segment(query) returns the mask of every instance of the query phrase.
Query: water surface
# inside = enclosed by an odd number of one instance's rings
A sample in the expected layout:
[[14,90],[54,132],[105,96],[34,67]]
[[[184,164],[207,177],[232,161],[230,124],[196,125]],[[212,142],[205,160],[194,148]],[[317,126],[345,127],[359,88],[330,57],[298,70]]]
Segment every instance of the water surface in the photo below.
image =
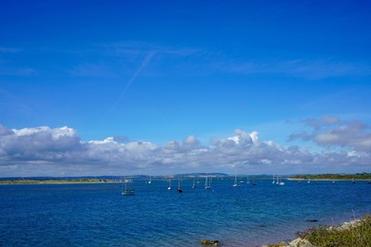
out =
[[[167,181],[154,180],[150,185],[142,181],[134,181],[136,196],[126,197],[121,196],[122,185],[118,184],[30,185],[0,185],[0,246],[126,246],[130,247],[149,246],[200,246],[199,239],[219,239],[226,247],[243,246],[254,246],[295,237],[295,232],[321,224],[335,224],[371,212],[371,185],[364,182],[338,182],[334,184],[327,182],[314,182],[310,183],[287,181],[285,186],[274,185],[268,180],[258,180],[256,186],[244,184],[236,188],[232,188],[233,179],[213,180],[213,191],[204,191],[201,182],[195,190],[191,189],[191,181],[184,181],[184,193],[180,194],[167,190]],[[312,223],[305,221],[315,218],[319,222]]]

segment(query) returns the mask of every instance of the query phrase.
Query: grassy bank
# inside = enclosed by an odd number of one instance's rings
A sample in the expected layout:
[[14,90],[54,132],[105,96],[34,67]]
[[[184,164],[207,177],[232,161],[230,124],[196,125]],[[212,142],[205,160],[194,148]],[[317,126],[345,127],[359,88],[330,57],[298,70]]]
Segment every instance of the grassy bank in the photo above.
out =
[[268,245],[268,247],[314,247],[312,246],[319,247],[371,247],[371,216],[369,215],[361,219],[345,223],[343,225],[335,227],[324,227],[324,226],[307,230],[307,231],[298,234],[299,238],[294,240],[289,243],[281,243]]
[[356,246],[361,247],[371,246],[371,216],[365,216],[362,220],[354,222],[353,224],[343,225],[339,227],[329,227],[331,228],[321,227],[316,229],[310,230],[306,232],[301,234],[301,238],[308,240],[311,243],[316,246],[323,247],[341,246],[342,247],[352,247]]

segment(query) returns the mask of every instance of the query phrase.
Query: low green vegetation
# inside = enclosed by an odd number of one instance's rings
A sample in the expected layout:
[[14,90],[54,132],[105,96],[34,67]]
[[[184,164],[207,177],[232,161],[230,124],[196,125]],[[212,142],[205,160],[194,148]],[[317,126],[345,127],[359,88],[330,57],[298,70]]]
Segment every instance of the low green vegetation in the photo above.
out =
[[365,216],[359,223],[349,227],[331,227],[333,228],[325,227],[321,227],[309,230],[303,233],[299,234],[300,237],[307,240],[315,246],[322,247],[371,247],[371,216]]
[[360,180],[371,180],[371,173],[358,173],[354,174],[326,174],[306,175],[300,175],[292,176],[289,178],[300,179],[313,179],[313,180],[317,179],[342,180],[340,179],[349,180],[353,180],[351,179]]
[[294,240],[289,243],[283,241],[283,242],[273,244],[265,245],[265,247],[371,247],[371,214],[358,221],[354,221],[349,223],[344,223],[343,225],[335,227],[334,226],[330,227],[322,226],[317,228],[313,228],[303,232],[298,232],[298,238]]

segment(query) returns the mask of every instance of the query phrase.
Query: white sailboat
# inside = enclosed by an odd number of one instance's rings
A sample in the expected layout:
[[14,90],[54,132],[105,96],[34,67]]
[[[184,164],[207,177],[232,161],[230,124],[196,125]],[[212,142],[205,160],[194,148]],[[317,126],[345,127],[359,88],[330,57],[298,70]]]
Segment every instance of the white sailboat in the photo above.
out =
[[280,181],[278,175],[277,178],[277,185],[283,186],[284,185],[286,184],[282,181]]
[[124,179],[123,184],[124,184],[123,188],[124,187],[121,194],[124,196],[130,196],[135,195],[135,193],[134,189],[130,188],[128,185],[129,181],[130,182],[132,181],[128,179]]
[[237,181],[237,176],[235,176],[234,181],[233,187],[238,187],[239,185]]
[[207,175],[205,178],[205,188],[204,186],[205,190],[207,190],[211,189],[211,183],[209,182],[209,178]]
[[182,181],[180,177],[178,180],[178,186],[177,191],[178,193],[182,193],[183,192],[182,185]]
[[192,190],[193,189],[197,188],[196,187],[196,178],[193,178]]
[[277,183],[275,181],[275,176],[273,175],[272,185],[273,184]]

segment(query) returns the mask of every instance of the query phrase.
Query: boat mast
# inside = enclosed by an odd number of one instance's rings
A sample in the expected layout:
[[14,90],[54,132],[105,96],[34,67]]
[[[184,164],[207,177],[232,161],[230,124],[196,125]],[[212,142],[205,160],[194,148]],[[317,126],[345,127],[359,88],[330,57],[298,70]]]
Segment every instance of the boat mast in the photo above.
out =
[[171,187],[171,178],[169,178],[168,181],[169,185],[168,186],[168,190],[169,190],[173,189]]
[[233,187],[237,187],[238,186],[237,181],[237,175],[235,175]]

